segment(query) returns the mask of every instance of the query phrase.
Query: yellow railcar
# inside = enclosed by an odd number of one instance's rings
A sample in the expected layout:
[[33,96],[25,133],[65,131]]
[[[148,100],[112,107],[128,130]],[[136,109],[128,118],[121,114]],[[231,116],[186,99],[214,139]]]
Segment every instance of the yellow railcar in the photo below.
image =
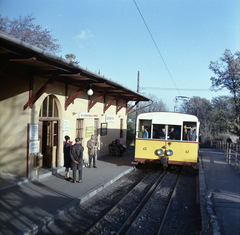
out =
[[151,112],[147,113],[142,113],[137,116],[136,124],[135,158],[134,164],[149,162],[157,162],[162,163],[165,168],[168,164],[177,165],[191,165],[196,167],[198,163],[198,150],[199,146],[198,142],[199,138],[199,122],[196,116],[187,114],[171,112]]

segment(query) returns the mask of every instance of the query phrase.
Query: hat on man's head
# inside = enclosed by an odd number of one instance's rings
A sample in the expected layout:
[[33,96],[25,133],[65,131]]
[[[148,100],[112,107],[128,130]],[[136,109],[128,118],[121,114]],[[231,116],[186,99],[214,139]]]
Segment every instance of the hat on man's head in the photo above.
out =
[[95,138],[95,135],[91,135],[91,138]]

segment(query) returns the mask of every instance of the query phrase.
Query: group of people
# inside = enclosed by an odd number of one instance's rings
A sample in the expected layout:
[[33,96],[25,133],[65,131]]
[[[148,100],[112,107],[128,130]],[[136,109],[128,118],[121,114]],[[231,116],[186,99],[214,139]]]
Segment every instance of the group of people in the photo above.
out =
[[110,154],[111,156],[111,151],[113,151],[113,149],[116,149],[117,153],[117,155],[122,156],[122,155],[126,150],[126,146],[125,146],[121,144],[120,145],[120,140],[118,139],[114,140],[116,141],[111,141],[113,142],[109,145],[110,149]]
[[[77,182],[80,183],[82,182],[83,160],[83,155],[84,147],[81,145],[80,138],[76,138],[75,140],[75,144],[71,146],[70,142],[70,138],[69,136],[65,136],[64,153],[64,159],[65,175],[65,179],[70,181],[71,179],[69,171],[71,167],[73,173],[73,177],[72,182],[75,183]],[[88,167],[91,168],[92,164],[94,168],[97,168],[96,163],[96,155],[97,151],[98,143],[94,135],[93,134],[89,140],[88,139],[87,146],[88,150],[89,162]],[[77,175],[77,171],[78,173],[78,178]]]
[[[166,130],[164,126],[163,129],[162,127],[160,132],[159,129],[154,129],[153,132],[153,138],[162,139],[167,139],[165,138],[170,139],[180,139],[178,132],[179,131],[175,131],[174,127],[170,127],[168,134],[168,136],[166,136]],[[147,128],[145,125],[144,130],[142,134],[142,138],[149,138],[149,134],[148,127]]]

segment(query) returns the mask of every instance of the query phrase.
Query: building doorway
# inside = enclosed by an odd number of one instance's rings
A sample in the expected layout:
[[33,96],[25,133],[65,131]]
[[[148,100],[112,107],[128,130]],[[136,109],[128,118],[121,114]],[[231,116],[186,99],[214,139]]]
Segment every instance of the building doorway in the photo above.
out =
[[57,107],[56,98],[53,96],[47,96],[43,102],[40,112],[39,122],[40,144],[41,151],[43,155],[43,167],[48,168],[53,168],[58,167],[58,159],[59,153],[58,155],[59,147],[59,124],[58,111]]
[[43,157],[43,167],[52,168],[57,167],[57,160],[58,140],[58,121],[41,121],[42,129],[42,143],[41,145]]

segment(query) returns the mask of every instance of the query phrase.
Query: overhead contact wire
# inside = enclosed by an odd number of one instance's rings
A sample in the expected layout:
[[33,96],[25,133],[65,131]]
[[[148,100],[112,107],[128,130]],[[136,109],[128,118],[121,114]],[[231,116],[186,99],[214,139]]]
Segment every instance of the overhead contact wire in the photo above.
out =
[[158,54],[159,54],[166,69],[175,87],[179,94],[180,95],[181,95],[179,90],[175,82],[167,65],[164,59],[156,42],[146,22],[137,4],[135,0],[133,0],[134,3],[144,23],[146,28],[147,28],[149,34],[158,52]]

